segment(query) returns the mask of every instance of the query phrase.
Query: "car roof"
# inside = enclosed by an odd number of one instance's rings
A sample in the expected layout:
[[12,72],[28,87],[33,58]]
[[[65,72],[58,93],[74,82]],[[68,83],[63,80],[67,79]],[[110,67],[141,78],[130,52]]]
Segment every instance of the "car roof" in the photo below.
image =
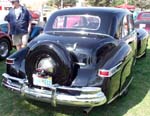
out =
[[49,30],[52,26],[52,24],[51,24],[55,19],[57,16],[72,15],[83,15],[81,14],[85,15],[85,14],[89,15],[93,15],[101,17],[103,21],[103,23],[101,23],[101,28],[95,31],[111,35],[113,36],[116,32],[118,24],[122,21],[123,17],[127,15],[128,14],[132,14],[129,10],[120,8],[110,7],[73,7],[71,8],[66,8],[59,10],[58,10],[53,13],[52,14],[49,19],[47,25],[49,25],[45,27],[45,30]]
[[136,19],[135,24],[145,23],[143,24],[150,24],[150,20],[137,20]]
[[73,7],[71,8],[66,8],[59,10],[55,11],[58,13],[66,13],[64,12],[69,13],[69,12],[74,13],[88,13],[86,12],[92,13],[101,12],[105,13],[118,14],[119,15],[120,14],[124,14],[131,13],[129,10],[120,8],[110,7]]
[[150,11],[143,11],[139,13],[136,20],[150,20]]

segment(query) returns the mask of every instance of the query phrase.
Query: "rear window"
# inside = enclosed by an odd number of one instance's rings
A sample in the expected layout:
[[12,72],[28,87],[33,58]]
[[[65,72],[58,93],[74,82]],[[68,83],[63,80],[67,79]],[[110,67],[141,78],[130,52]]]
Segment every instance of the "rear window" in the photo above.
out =
[[137,17],[137,20],[150,20],[150,12],[144,12],[140,13]]
[[141,17],[146,18],[150,18],[150,13],[142,13]]
[[64,15],[62,16],[57,16],[55,20],[54,19],[53,29],[67,29],[65,30],[72,29],[76,29],[91,30],[98,30],[100,26],[101,22],[101,21],[100,17],[96,16],[88,15]]

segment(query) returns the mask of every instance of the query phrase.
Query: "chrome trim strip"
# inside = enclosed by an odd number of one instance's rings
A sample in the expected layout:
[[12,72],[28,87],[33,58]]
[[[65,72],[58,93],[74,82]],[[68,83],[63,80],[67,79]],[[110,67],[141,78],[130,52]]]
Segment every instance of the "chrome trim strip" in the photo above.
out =
[[6,73],[3,73],[2,76],[8,79],[10,79],[16,81],[17,81],[21,84],[23,84],[25,81],[25,79],[21,79],[11,76]]
[[136,58],[140,58],[147,52],[144,51],[141,55],[137,56],[136,57]]
[[94,93],[102,91],[101,90],[101,88],[95,87],[86,87],[78,88],[74,88],[63,86],[57,87],[59,89],[68,90],[77,91],[81,91],[83,93]]
[[120,92],[120,97],[127,88],[128,90],[128,88],[133,80],[134,78],[132,75],[131,79],[125,88]]
[[83,62],[79,63],[81,62],[77,62],[75,63],[81,66],[86,66],[86,63],[81,63]]
[[[118,67],[122,65],[121,64],[124,62],[121,62],[119,63],[110,69],[99,69],[100,72],[100,70],[103,71],[109,71],[110,75],[108,76],[107,77],[111,77],[122,68]],[[107,76],[100,76],[102,77],[106,77]]]
[[7,88],[14,90],[18,92],[20,92],[20,88],[12,87],[14,86],[10,85],[2,83],[2,85],[6,87]]
[[104,36],[109,37],[113,39],[115,39],[111,36],[106,34],[100,33],[91,32],[81,31],[44,31],[47,33],[54,33],[52,34],[59,33],[72,33],[84,35],[93,35]]
[[[4,63],[9,64],[14,64],[14,60],[16,59],[14,58],[6,58],[6,62]],[[7,63],[7,60],[12,60],[13,62],[13,63]]]

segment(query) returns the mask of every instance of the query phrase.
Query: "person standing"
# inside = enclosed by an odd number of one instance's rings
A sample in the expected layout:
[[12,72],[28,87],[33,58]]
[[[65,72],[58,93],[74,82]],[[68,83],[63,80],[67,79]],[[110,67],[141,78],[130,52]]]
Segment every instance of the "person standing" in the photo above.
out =
[[29,12],[26,7],[25,7],[21,5],[19,0],[10,0],[11,4],[12,2],[13,7],[11,8],[10,9],[8,14],[5,18],[6,21],[8,21],[8,33],[12,35],[12,37],[13,45],[16,46],[16,49],[19,50],[27,45],[28,40],[28,36],[31,30],[31,22],[32,18]]

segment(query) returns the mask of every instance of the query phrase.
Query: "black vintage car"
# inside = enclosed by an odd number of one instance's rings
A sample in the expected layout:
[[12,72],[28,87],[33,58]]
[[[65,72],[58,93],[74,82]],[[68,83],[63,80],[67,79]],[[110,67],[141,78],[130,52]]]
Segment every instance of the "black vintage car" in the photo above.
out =
[[93,107],[102,105],[106,103],[109,103],[119,96],[125,93],[133,78],[131,74],[133,65],[135,61],[137,53],[137,32],[134,28],[134,24],[132,14],[127,10],[115,8],[104,8],[72,8],[59,10],[52,14],[49,19],[44,30],[44,33],[40,35],[35,39],[30,42],[27,47],[15,53],[8,57],[6,61],[7,65],[6,73],[3,74],[3,78],[2,85],[12,90],[17,91],[23,95],[27,97],[50,103],[55,106],[58,104],[85,107]]

